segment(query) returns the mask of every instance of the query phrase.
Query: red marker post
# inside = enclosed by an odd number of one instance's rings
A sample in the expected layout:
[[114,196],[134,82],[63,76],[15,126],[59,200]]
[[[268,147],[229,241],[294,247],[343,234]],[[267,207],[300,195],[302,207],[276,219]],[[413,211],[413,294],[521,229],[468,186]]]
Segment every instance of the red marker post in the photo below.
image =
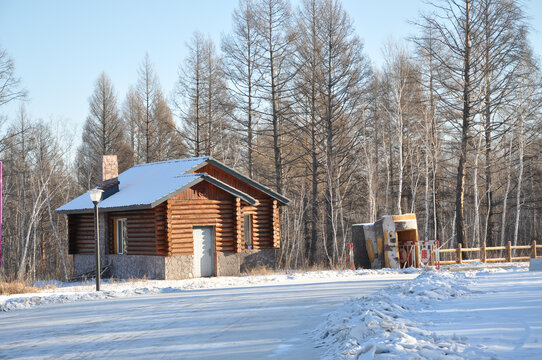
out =
[[346,263],[350,263],[349,264],[351,270],[355,270],[354,257],[353,247],[353,243],[349,243],[349,253],[346,259]]

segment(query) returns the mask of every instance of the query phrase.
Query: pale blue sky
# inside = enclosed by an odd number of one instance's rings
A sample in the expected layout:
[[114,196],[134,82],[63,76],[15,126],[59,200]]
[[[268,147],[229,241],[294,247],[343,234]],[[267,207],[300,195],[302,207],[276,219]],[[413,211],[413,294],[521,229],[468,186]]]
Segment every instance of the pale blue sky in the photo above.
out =
[[[27,108],[32,117],[46,119],[64,119],[76,133],[78,138],[88,111],[88,99],[93,90],[94,82],[102,70],[112,78],[120,105],[129,87],[137,81],[137,70],[146,52],[150,55],[165,93],[171,92],[177,79],[178,68],[186,54],[186,45],[195,30],[209,34],[218,44],[222,33],[230,32],[232,11],[237,5],[237,0],[161,1],[145,1],[131,0],[105,1],[101,0],[85,1],[52,0],[48,1],[0,0],[0,46],[6,49],[15,61],[17,73],[29,93]],[[401,39],[415,32],[414,26],[407,24],[407,20],[416,18],[418,12],[426,6],[422,0],[343,0],[343,5],[353,19],[354,25],[365,44],[365,52],[375,64],[380,65],[382,46],[389,37]],[[542,53],[542,1],[534,0],[526,3],[525,13],[532,18],[533,33],[530,38],[539,57]],[[3,113],[13,119],[17,106],[13,105],[2,109]],[[294,6],[300,2],[293,1]]]

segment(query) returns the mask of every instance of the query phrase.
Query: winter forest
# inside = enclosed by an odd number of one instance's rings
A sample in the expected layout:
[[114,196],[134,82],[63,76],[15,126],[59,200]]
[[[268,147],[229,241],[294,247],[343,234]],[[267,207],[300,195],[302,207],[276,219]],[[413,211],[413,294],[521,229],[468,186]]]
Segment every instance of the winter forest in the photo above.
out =
[[[96,74],[93,94],[89,94],[88,115],[76,152],[64,123],[30,118],[25,111],[26,92],[8,49],[0,48],[0,159],[3,163],[3,196],[2,277],[9,279],[67,278],[71,275],[67,245],[67,218],[53,210],[96,185],[100,155],[118,154],[120,173],[136,164],[186,157],[210,155],[291,199],[290,205],[281,209],[281,268],[344,267],[353,223],[373,222],[385,214],[417,213],[420,239],[438,239],[443,247],[467,247],[503,245],[507,240],[518,246],[539,239],[542,233],[542,75],[539,60],[528,42],[529,25],[520,0],[431,0],[431,10],[411,20],[417,27],[416,35],[382,44],[385,63],[377,68],[364,53],[363,43],[339,0],[302,0],[293,4],[286,0],[241,0],[232,15],[233,26],[218,44],[196,31],[188,45],[188,57],[179,60],[178,80],[175,89],[163,89],[155,72],[151,53],[142,59],[132,88],[125,94],[117,94],[108,73]],[[2,116],[2,108],[13,101],[22,103],[16,117]]]

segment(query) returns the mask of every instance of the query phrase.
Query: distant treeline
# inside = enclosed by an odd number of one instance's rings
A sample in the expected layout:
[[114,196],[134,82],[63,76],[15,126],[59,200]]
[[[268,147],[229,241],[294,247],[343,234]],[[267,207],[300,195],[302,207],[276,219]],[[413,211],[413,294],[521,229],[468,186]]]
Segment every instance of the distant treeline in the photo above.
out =
[[[210,155],[291,198],[291,205],[281,211],[282,241],[280,265],[289,268],[316,265],[337,266],[345,261],[353,223],[372,222],[383,214],[417,213],[421,239],[437,239],[445,246],[477,247],[484,242],[489,246],[501,245],[510,240],[515,245],[541,239],[542,171],[541,138],[542,73],[528,41],[529,26],[519,0],[434,0],[429,12],[411,20],[419,28],[415,37],[383,44],[384,64],[377,69],[363,52],[363,43],[339,0],[304,0],[295,10],[287,0],[241,0],[233,14],[233,27],[217,47],[210,38],[196,31],[188,45],[188,57],[181,62],[177,87],[165,96],[148,54],[140,65],[137,82],[120,101],[107,74],[99,74],[89,101],[89,113],[75,157],[70,157],[69,140],[62,125],[27,118],[23,105],[17,117],[6,122],[0,144],[1,158],[4,163],[4,224],[2,273],[8,278],[62,278],[69,275],[66,216],[55,214],[53,209],[97,184],[97,162],[102,154],[118,154],[120,172],[136,164],[190,156]],[[6,51],[0,51],[0,106],[25,97]]]

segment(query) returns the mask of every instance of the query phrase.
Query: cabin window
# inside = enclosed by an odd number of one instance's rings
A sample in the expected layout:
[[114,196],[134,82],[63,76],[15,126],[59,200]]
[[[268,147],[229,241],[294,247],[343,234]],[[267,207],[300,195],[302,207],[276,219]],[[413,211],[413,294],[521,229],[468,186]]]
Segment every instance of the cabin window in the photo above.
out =
[[127,250],[127,218],[115,218],[114,221],[114,254],[126,254]]
[[252,216],[251,214],[248,214],[244,215],[244,230],[245,242],[246,248],[251,249],[253,248],[252,239]]

